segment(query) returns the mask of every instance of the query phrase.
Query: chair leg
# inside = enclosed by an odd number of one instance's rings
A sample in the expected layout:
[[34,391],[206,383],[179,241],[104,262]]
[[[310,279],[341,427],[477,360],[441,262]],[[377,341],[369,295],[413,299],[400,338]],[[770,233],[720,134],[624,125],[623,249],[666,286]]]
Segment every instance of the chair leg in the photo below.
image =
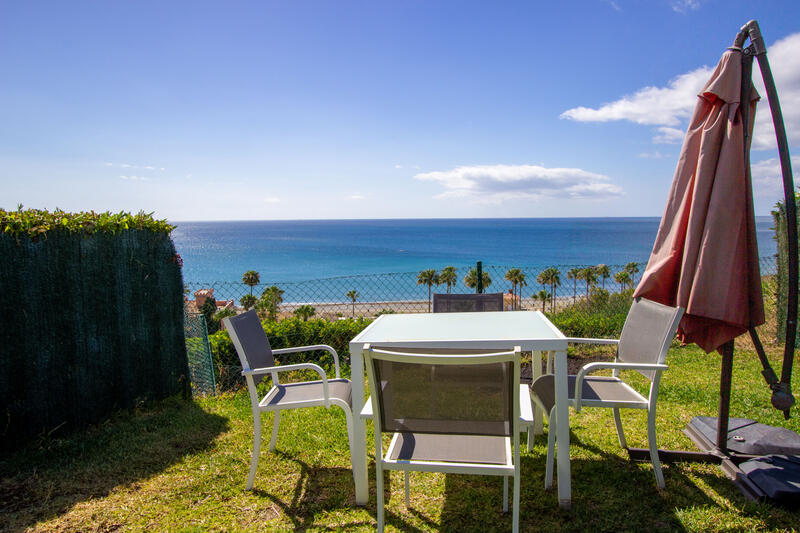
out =
[[512,532],[517,533],[519,530],[520,498],[520,476],[518,472],[514,477],[513,499],[512,522]]
[[275,450],[277,441],[279,427],[280,421],[280,411],[274,411],[274,415],[272,435],[270,441],[269,448],[271,452]]
[[383,471],[382,462],[383,456],[381,434],[379,431],[374,431],[375,435],[375,461],[376,483],[377,524],[376,528],[378,533],[382,533],[384,529],[384,499],[383,476]]
[[406,508],[410,508],[409,487],[409,471],[405,470],[407,471],[404,471],[404,482],[405,498],[405,502]]
[[620,445],[623,449],[627,449],[627,445],[621,420],[619,408],[613,408],[613,412],[614,420],[619,441]]
[[527,429],[527,451],[532,451],[534,443],[535,436],[534,434],[533,427],[529,426]]
[[503,513],[507,513],[508,511],[508,476],[503,476]]
[[554,406],[551,410],[549,417],[548,438],[545,478],[545,489],[548,490],[552,489],[553,482],[554,459],[556,440],[556,410]]
[[246,484],[246,490],[251,490],[253,486],[255,476],[257,469],[258,461],[260,453],[261,435],[261,415],[260,411],[253,411],[254,433],[253,449],[252,453],[250,470]]
[[658,488],[662,490],[665,486],[665,483],[661,467],[656,440],[655,415],[655,409],[651,410],[648,410],[648,441],[651,459]]

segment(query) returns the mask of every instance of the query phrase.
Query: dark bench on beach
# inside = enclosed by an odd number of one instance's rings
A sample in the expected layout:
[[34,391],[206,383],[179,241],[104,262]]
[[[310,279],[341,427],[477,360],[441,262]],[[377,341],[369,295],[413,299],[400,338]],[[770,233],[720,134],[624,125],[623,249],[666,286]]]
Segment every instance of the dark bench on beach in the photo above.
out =
[[433,313],[466,312],[503,311],[503,292],[499,293],[477,294],[433,294]]

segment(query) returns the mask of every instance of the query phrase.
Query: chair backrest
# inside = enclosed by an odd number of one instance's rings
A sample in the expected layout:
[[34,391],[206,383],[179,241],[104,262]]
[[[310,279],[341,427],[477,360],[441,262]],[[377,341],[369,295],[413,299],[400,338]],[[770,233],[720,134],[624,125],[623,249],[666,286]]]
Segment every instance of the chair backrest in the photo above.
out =
[[[684,311],[683,308],[668,306],[642,298],[635,299],[627,316],[620,338],[617,355],[617,361],[628,363],[639,363],[664,364],[668,350]],[[639,370],[641,374],[650,380],[655,376],[656,370]]]
[[[226,317],[222,321],[230,336],[244,369],[251,369],[269,367],[274,365],[274,359],[271,347],[257,314],[253,309],[244,313],[231,317]],[[252,377],[257,385],[266,375],[256,375]]]
[[439,294],[435,293],[433,296],[433,313],[465,312],[503,311],[503,293],[463,294],[449,294],[445,293]]
[[364,353],[377,429],[382,432],[400,432],[477,435],[510,436],[517,426],[519,415],[519,355],[518,351],[467,353],[410,353],[400,348],[387,349],[367,348]]

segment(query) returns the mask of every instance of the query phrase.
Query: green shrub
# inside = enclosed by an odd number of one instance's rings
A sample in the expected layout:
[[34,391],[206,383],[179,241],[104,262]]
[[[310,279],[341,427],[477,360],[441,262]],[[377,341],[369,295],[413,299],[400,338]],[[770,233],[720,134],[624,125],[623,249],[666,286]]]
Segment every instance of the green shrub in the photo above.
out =
[[629,289],[621,293],[609,294],[606,290],[598,289],[592,293],[588,302],[584,301],[579,302],[555,313],[547,315],[551,320],[567,337],[584,337],[617,338],[620,334],[632,302],[632,290]]
[[[298,318],[288,318],[278,322],[261,321],[273,349],[319,344],[326,344],[332,346],[339,356],[340,364],[346,368],[350,365],[349,342],[372,321],[362,318],[339,320],[333,322],[323,319],[312,319],[305,321]],[[208,336],[216,366],[239,366],[239,358],[227,332],[223,330]],[[319,352],[313,355],[307,353],[286,355],[285,362],[295,363],[312,361],[328,369],[333,369],[333,358],[328,352]]]

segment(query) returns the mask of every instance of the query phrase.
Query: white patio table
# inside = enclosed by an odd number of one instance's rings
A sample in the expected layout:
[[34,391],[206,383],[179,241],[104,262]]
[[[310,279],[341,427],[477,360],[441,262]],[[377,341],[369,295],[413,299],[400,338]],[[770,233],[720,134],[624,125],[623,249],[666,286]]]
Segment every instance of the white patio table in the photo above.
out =
[[[542,352],[555,352],[555,372],[557,431],[557,480],[559,502],[562,507],[569,507],[571,502],[569,446],[569,416],[567,390],[567,338],[539,311],[516,311],[511,312],[426,313],[422,314],[387,314],[379,317],[352,340],[349,345],[351,360],[354,437],[351,452],[351,460],[354,476],[356,505],[366,505],[368,498],[367,460],[365,435],[366,431],[364,418],[359,416],[365,403],[364,382],[363,345],[368,344],[382,347],[508,349],[518,346],[524,351],[533,351],[533,379],[541,373]],[[541,432],[542,413],[535,414],[536,428]]]

